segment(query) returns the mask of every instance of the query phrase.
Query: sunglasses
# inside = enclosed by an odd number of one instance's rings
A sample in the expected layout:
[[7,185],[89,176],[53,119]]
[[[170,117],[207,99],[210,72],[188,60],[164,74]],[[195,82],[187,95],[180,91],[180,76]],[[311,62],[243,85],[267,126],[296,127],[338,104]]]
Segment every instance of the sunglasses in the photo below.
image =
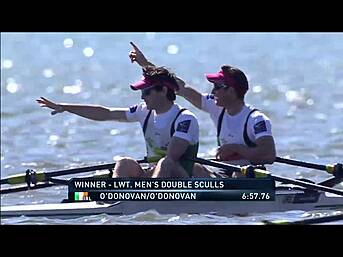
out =
[[148,88],[146,89],[142,89],[141,92],[142,97],[144,97],[150,95],[152,88]]
[[152,89],[156,88],[157,86],[158,85],[154,85],[152,86],[151,86],[147,88],[141,90],[142,97],[144,97],[150,95]]
[[214,83],[213,91],[214,90],[218,90],[224,88],[228,88],[228,86],[224,84],[216,83]]

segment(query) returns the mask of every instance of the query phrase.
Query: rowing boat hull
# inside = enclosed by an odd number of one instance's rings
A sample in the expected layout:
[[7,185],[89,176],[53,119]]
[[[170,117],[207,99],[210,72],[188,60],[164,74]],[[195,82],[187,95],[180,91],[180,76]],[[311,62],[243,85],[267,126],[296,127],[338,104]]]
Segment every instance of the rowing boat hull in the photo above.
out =
[[2,206],[1,211],[2,218],[16,217],[21,216],[41,216],[54,218],[67,219],[75,218],[83,216],[103,214],[114,215],[129,215],[150,210],[155,210],[161,214],[180,214],[184,213],[193,214],[211,214],[223,216],[241,214],[275,212],[295,210],[300,210],[307,211],[314,210],[343,209],[343,197],[327,193],[318,193],[306,194],[302,191],[279,190],[276,193],[275,201],[183,201],[119,201],[112,203],[88,202],[80,202],[52,204],[20,205],[14,206]]

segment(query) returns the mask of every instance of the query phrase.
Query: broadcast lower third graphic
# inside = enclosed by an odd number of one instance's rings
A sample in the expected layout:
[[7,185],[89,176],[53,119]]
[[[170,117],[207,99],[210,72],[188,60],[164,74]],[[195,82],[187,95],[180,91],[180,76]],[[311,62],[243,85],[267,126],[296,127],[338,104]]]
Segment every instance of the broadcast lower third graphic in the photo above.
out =
[[275,181],[269,178],[249,179],[250,178],[220,179],[176,179],[119,179],[83,178],[75,178],[70,181],[68,189],[69,200],[74,201],[126,201],[130,200],[137,201],[165,201],[176,200],[217,201],[275,201]]

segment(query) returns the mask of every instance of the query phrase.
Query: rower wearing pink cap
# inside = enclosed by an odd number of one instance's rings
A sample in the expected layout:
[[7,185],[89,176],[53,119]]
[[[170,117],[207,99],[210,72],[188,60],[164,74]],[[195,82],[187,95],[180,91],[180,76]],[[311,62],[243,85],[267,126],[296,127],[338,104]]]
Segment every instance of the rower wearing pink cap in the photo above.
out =
[[199,129],[198,122],[194,114],[188,110],[174,103],[176,97],[175,92],[178,87],[174,74],[170,72],[164,67],[146,67],[143,71],[143,79],[129,86],[134,90],[141,90],[141,97],[144,101],[129,108],[108,108],[103,106],[93,105],[68,104],[62,103],[55,103],[43,97],[36,101],[43,107],[53,108],[52,115],[66,111],[86,118],[98,121],[108,121],[139,122],[142,128],[146,144],[147,153],[146,160],[149,164],[149,169],[143,169],[137,161],[129,157],[122,158],[117,162],[113,173],[113,177],[120,177],[133,178],[135,177],[188,178],[192,176],[194,162],[186,157],[192,158],[197,156],[199,140]]
[[[244,98],[249,88],[248,80],[243,72],[239,69],[225,64],[218,72],[205,74],[206,78],[213,86],[211,94],[198,92],[195,88],[188,85],[181,79],[177,78],[179,90],[176,92],[198,108],[210,114],[210,116],[217,130],[217,138],[218,148],[216,154],[216,159],[237,165],[256,164],[270,164],[274,162],[276,154],[270,119],[262,112],[246,104]],[[134,49],[130,54],[131,62],[135,61],[143,67],[152,65],[135,45],[131,43]],[[194,175],[199,176],[205,176],[209,174],[208,169],[196,163],[195,168]]]

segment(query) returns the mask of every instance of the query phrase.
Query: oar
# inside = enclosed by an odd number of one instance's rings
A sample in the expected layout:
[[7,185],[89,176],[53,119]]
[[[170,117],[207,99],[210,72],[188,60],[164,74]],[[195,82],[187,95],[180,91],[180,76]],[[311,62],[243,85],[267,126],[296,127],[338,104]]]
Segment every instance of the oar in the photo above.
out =
[[343,214],[336,214],[338,215],[334,215],[323,217],[319,217],[306,219],[295,221],[280,220],[272,221],[262,221],[264,224],[269,225],[306,225],[324,223],[336,221],[343,220]]
[[[342,182],[343,180],[343,165],[340,163],[324,165],[317,164],[300,161],[278,157],[277,156],[275,162],[285,163],[286,164],[308,168],[326,171],[334,176],[322,182],[318,183],[318,185],[320,185],[328,187],[332,187]],[[212,160],[216,161],[216,159],[212,158],[207,160]]]
[[256,169],[252,166],[247,166],[241,167],[228,164],[220,162],[207,160],[206,159],[196,158],[188,158],[188,159],[196,162],[201,164],[215,167],[224,169],[230,171],[237,172],[241,172],[247,177],[253,177],[253,174],[255,178],[264,177],[269,177],[273,178],[277,181],[301,186],[309,189],[321,191],[328,192],[343,196],[343,191],[324,186],[306,182],[288,178],[272,174],[268,171],[263,170],[259,169]]
[[29,188],[28,186],[18,186],[2,189],[1,188],[0,193],[1,195],[5,194],[21,192],[31,190],[45,188],[55,186],[57,185],[53,183],[39,183],[34,186]]
[[[38,172],[34,173],[33,171],[29,170],[25,173],[14,175],[0,180],[0,184],[9,184],[13,185],[17,184],[28,183],[32,182],[33,179],[35,183],[40,182],[44,182],[48,181],[48,178],[59,176],[61,176],[81,173],[99,170],[113,169],[115,167],[116,163],[108,163],[110,164],[105,164],[85,167],[79,168],[61,170],[57,171],[47,172]],[[139,163],[144,163],[147,161],[144,159],[136,161]]]
[[[2,189],[0,190],[0,194],[5,194],[21,192],[25,191],[38,189],[50,187],[58,185],[69,185],[69,179],[62,179],[52,178],[48,178],[48,181],[44,182],[39,182],[39,183],[29,187],[27,185],[25,186],[21,186],[13,187]],[[105,173],[103,174],[96,174],[92,176],[88,176],[84,178],[108,178],[110,174],[111,173]]]
[[323,186],[332,187],[342,182],[343,182],[343,177],[332,177],[330,178],[318,183],[318,184]]
[[275,162],[282,163],[290,165],[297,166],[314,169],[325,171],[337,177],[343,177],[343,167],[342,163],[337,163],[333,164],[323,165],[312,163],[301,161],[296,160],[292,159],[288,159],[280,157],[276,157]]
[[67,179],[48,178],[48,180],[43,183],[40,182],[29,187],[30,186],[23,186],[11,187],[3,189],[0,190],[0,194],[7,194],[12,193],[25,191],[38,189],[50,187],[58,185],[67,185],[69,184],[69,180]]

